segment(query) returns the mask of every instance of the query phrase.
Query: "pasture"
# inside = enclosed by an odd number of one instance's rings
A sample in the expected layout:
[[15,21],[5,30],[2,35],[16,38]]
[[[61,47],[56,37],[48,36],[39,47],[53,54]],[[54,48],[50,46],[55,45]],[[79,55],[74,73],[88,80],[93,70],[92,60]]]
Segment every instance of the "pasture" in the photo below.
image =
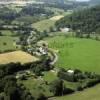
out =
[[69,38],[65,36],[56,36],[51,38],[51,37],[44,39],[45,40],[48,42],[50,48],[60,51],[56,54],[58,55],[58,60],[55,65],[57,66],[55,67],[61,67],[66,69],[70,68],[77,69],[75,68],[85,71],[89,71],[93,72],[100,73],[100,52],[99,54],[100,48],[100,41],[92,40],[93,39],[88,39],[82,38],[84,39],[78,38]]
[[25,63],[37,61],[39,59],[35,57],[30,55],[30,54],[27,53],[22,51],[13,51],[15,52],[3,53],[5,54],[0,54],[0,64],[5,64],[9,63],[14,62],[14,63],[19,62],[23,64]]
[[[0,51],[2,52],[10,50],[16,50],[17,49],[15,43],[16,40],[18,40],[18,37],[4,36],[0,36]],[[6,33],[5,32],[5,34],[6,34]]]
[[49,31],[50,27],[54,27],[55,26],[55,22],[65,16],[61,15],[58,15],[58,16],[51,17],[51,18],[40,21],[36,23],[32,24],[32,27],[36,28],[37,30],[42,31],[46,30]]
[[97,86],[87,89],[81,92],[74,93],[74,94],[61,97],[57,97],[49,99],[50,100],[99,100],[100,98],[100,94],[99,96],[100,90],[100,85],[97,85]]
[[54,25],[56,21],[48,19],[46,19],[41,21],[40,21],[36,23],[32,24],[32,27],[36,28],[38,30],[43,32],[45,30],[49,31],[49,28],[54,26]]

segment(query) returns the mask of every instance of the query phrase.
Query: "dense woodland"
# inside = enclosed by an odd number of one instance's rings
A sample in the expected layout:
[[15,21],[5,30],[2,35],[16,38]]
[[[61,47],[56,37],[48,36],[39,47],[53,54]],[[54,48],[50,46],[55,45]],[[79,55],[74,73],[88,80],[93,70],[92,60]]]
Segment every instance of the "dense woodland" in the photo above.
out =
[[[48,11],[45,9],[43,9],[45,8],[40,6],[38,7],[34,5],[30,5],[28,6],[22,7],[21,11],[18,12],[14,10],[10,9],[7,7],[0,8],[0,24],[11,24],[11,22],[17,19],[20,19],[19,22],[21,21],[22,23],[22,18],[25,17],[23,18],[27,17],[27,18],[26,22],[27,20],[30,22],[28,23],[32,22],[28,20],[29,18],[33,19],[32,20],[33,23],[39,21],[41,19],[40,16],[43,17],[44,15],[45,18],[54,14],[54,13],[48,10]],[[34,18],[31,18],[32,16]]]
[[56,22],[56,24],[57,28],[66,27],[71,28],[73,30],[78,31],[82,33],[88,33],[86,34],[94,33],[98,33],[99,35],[100,27],[100,6],[96,6],[94,7],[85,9],[81,11],[77,11],[72,14],[73,15],[67,16]]

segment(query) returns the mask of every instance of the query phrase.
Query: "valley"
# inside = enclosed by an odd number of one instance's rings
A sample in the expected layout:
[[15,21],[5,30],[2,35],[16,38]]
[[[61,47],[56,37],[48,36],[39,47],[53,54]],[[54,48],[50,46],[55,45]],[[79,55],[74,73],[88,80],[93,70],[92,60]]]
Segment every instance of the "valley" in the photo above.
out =
[[14,1],[13,0],[9,1],[1,1],[0,8],[0,100],[68,100],[99,100],[100,98],[99,92],[100,92],[100,44],[100,9],[99,5],[95,6],[93,5],[93,1],[83,2],[76,1],[72,0],[62,0],[64,1],[58,0],[32,0],[26,0],[22,1],[18,0]]

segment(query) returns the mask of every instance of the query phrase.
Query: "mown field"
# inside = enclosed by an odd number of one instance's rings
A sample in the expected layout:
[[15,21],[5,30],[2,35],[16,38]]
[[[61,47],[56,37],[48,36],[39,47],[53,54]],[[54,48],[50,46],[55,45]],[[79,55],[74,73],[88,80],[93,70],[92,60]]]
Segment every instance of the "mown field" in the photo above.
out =
[[83,38],[85,39],[75,38],[68,38],[65,36],[57,36],[50,38],[46,38],[45,40],[49,43],[49,47],[55,49],[59,51],[58,54],[58,60],[56,64],[57,67],[67,68],[71,68],[76,69],[74,68],[80,69],[84,71],[88,71],[100,73],[100,52],[99,54],[100,48],[100,41],[98,41],[90,39],[87,39]]
[[78,92],[74,94],[61,97],[58,97],[52,98],[49,100],[100,100],[100,94],[99,96],[100,90],[100,85],[97,85],[97,86],[87,89],[81,92]]
[[39,59],[35,57],[30,55],[30,54],[27,53],[22,51],[15,51],[13,52],[12,52],[0,54],[0,64],[7,64],[12,62],[16,63],[17,62],[23,63],[21,64],[26,63],[36,61]]

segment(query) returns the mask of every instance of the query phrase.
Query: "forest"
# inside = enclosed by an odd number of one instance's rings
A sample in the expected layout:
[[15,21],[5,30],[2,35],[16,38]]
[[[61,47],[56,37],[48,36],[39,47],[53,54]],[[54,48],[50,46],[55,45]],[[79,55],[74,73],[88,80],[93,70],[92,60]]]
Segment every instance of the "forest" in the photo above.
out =
[[57,21],[55,25],[56,25],[58,29],[61,28],[65,27],[70,28],[75,31],[77,32],[77,31],[81,33],[84,33],[89,34],[94,33],[99,34],[100,28],[100,6],[94,6],[96,7],[88,8],[87,8],[81,11],[75,11],[72,15],[68,16],[65,17],[58,21]]

